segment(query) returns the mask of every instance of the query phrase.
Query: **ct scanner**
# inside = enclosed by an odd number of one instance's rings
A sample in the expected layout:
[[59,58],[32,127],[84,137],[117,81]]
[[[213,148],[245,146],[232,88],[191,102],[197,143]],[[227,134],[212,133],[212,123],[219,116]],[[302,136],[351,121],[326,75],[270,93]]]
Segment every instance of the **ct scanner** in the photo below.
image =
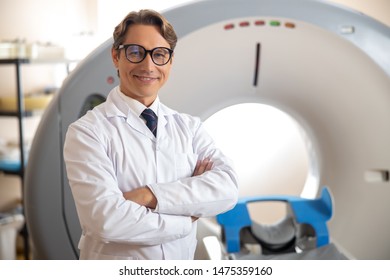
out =
[[[161,100],[172,108],[198,116],[205,120],[214,113],[228,106],[243,103],[259,103],[271,105],[282,110],[294,118],[304,129],[307,135],[311,166],[302,195],[315,197],[321,186],[328,186],[332,193],[335,206],[334,215],[329,224],[330,238],[354,259],[390,259],[390,219],[386,218],[390,210],[390,148],[390,28],[362,14],[324,1],[296,0],[208,0],[194,2],[163,12],[176,29],[179,39],[170,80],[160,94]],[[24,196],[27,224],[33,245],[34,259],[78,259],[77,245],[81,231],[66,175],[62,155],[63,142],[67,127],[89,108],[100,102],[118,81],[110,56],[111,40],[108,40],[81,62],[65,81],[59,93],[46,111],[36,133],[27,165]]]

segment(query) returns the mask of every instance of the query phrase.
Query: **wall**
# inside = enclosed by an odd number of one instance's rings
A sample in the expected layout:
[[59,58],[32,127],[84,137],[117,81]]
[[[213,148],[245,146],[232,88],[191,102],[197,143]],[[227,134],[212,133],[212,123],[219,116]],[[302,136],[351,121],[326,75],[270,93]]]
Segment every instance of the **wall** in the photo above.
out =
[[[38,42],[44,44],[51,44],[61,46],[65,46],[71,49],[81,47],[72,45],[80,36],[80,34],[90,33],[96,31],[96,0],[68,0],[53,1],[47,0],[2,0],[0,6],[0,41],[7,41],[22,40],[28,43],[33,43]],[[42,76],[40,69],[25,69],[26,73],[26,77],[23,81],[23,85],[26,92],[32,91],[45,86],[60,85],[51,71]],[[0,83],[0,95],[11,94],[15,89],[12,83]],[[3,80],[12,81],[14,78],[13,72],[2,69],[1,76]]]
[[327,2],[333,2],[350,8],[363,13],[366,15],[374,18],[386,25],[390,27],[390,1],[386,0],[330,0]]

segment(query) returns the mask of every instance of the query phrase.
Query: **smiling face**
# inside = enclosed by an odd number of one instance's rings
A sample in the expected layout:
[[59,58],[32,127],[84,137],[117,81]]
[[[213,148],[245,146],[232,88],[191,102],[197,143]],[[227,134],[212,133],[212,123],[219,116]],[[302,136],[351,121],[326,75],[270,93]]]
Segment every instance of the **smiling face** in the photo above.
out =
[[[112,57],[115,67],[119,70],[120,84],[120,90],[126,95],[141,102],[147,107],[151,105],[156,98],[159,90],[165,83],[168,79],[172,63],[172,59],[166,64],[162,66],[155,65],[149,53],[141,63],[133,63],[127,60],[124,49],[120,50],[112,50]],[[169,44],[160,33],[158,27],[151,25],[134,24],[129,27],[126,33],[126,36],[123,42],[123,45],[130,44],[137,44],[143,46],[145,49],[150,50],[157,47],[163,47],[170,48]]]

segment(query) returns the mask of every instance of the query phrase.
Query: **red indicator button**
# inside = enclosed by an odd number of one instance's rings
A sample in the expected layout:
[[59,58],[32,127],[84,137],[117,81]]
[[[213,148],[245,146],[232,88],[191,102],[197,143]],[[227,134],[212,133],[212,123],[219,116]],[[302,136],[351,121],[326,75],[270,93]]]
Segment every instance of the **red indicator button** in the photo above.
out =
[[246,27],[250,25],[251,24],[247,21],[243,22],[240,22],[239,26],[242,27]]
[[108,84],[113,84],[115,82],[115,78],[111,76],[109,76],[109,78],[108,76],[106,80]]
[[261,20],[257,20],[257,22],[256,20],[254,24],[257,26],[261,26],[265,25],[265,21]]
[[229,30],[234,28],[234,24],[228,24],[224,26],[225,31],[226,30]]

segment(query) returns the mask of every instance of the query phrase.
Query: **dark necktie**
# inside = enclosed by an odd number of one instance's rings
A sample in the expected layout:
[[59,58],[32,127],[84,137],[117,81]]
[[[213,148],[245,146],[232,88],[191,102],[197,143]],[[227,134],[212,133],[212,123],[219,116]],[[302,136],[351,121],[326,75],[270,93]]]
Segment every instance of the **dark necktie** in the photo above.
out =
[[146,108],[141,114],[142,117],[146,120],[146,124],[152,133],[156,136],[157,130],[157,117],[155,113],[150,109]]

